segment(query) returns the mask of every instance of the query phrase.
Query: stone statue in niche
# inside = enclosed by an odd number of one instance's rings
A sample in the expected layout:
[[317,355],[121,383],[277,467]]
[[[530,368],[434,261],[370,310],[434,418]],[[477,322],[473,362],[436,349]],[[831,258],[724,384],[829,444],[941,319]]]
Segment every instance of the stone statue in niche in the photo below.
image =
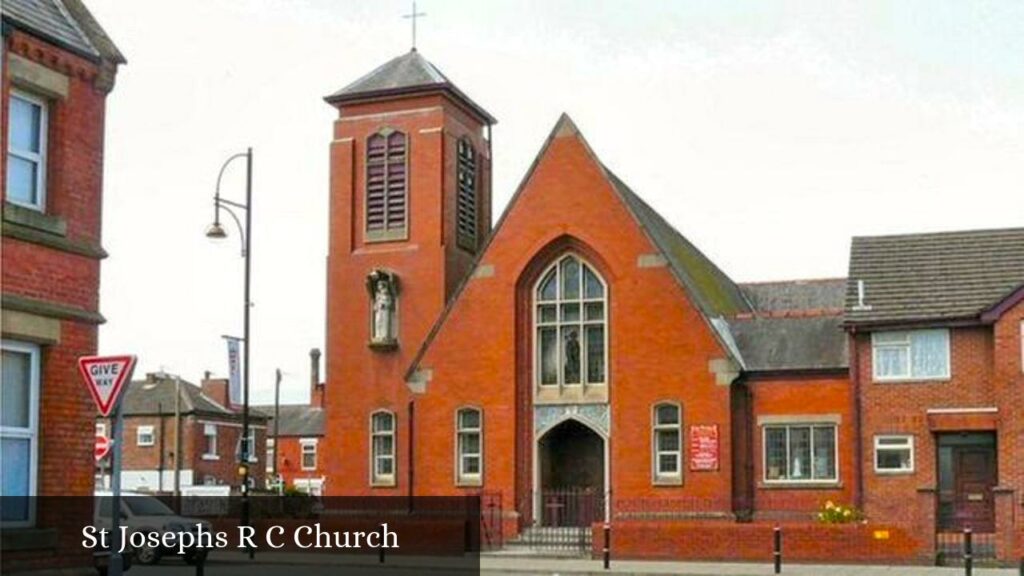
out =
[[390,272],[378,269],[371,272],[367,277],[367,289],[370,297],[371,311],[370,333],[371,331],[370,346],[384,348],[394,348],[397,344],[397,326],[396,317],[398,286],[397,276]]

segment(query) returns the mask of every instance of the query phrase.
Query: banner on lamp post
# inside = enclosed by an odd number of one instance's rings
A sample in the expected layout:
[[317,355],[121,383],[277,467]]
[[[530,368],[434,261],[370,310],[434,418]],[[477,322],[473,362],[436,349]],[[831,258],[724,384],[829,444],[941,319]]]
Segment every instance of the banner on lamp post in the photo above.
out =
[[242,400],[241,379],[241,365],[239,344],[243,339],[229,336],[223,336],[227,343],[229,376],[229,400],[230,404],[235,405],[241,404]]

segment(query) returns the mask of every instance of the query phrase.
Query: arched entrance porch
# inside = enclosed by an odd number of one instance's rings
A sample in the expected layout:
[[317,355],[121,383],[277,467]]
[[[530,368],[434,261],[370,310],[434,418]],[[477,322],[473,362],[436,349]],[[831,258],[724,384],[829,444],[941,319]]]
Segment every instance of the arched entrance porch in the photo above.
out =
[[534,515],[540,526],[588,526],[605,518],[605,497],[607,481],[607,448],[606,439],[591,427],[578,420],[569,418],[551,427],[537,438],[536,449],[536,493]]

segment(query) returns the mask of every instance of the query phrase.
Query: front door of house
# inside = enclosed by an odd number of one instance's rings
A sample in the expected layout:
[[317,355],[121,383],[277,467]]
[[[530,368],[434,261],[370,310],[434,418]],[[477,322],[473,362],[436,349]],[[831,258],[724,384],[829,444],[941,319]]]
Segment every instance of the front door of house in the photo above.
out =
[[975,532],[994,532],[995,516],[993,490],[997,481],[996,450],[994,434],[973,434],[945,435],[939,437],[939,455],[940,487],[939,524],[940,530],[957,531],[970,528]]

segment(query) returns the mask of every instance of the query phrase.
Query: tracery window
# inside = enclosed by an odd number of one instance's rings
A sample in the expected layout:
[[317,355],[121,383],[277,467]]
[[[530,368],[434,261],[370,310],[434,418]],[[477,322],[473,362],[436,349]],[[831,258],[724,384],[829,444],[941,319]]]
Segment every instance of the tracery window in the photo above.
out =
[[570,254],[559,259],[542,275],[535,292],[535,367],[537,383],[542,386],[574,386],[606,383],[607,352],[607,290],[604,282],[593,268],[576,256]]

